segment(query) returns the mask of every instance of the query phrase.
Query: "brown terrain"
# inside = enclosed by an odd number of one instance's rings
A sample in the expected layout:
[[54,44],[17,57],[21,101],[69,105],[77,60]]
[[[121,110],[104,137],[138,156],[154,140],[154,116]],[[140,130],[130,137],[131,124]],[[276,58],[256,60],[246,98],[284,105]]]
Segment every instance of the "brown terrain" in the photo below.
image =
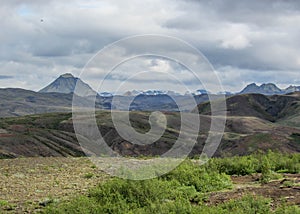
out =
[[[234,199],[239,199],[245,195],[250,195],[263,196],[267,198],[272,198],[272,207],[276,207],[284,201],[290,204],[300,205],[300,174],[284,174],[284,178],[278,180],[274,180],[266,184],[262,185],[257,183],[259,175],[235,176],[230,176],[234,184],[234,189],[229,191],[217,192],[211,193],[206,204],[213,205],[225,202]],[[289,185],[290,182],[294,185]]]
[[75,194],[86,193],[88,189],[100,183],[104,180],[108,178],[108,176],[99,170],[88,158],[67,158],[51,157],[45,158],[42,157],[38,158],[29,158],[7,159],[0,160],[0,205],[2,201],[2,206],[0,206],[0,213],[30,213],[34,211],[38,212],[43,207],[54,200],[63,200],[71,197]]
[[[269,149],[286,152],[300,152],[300,125],[299,121],[300,115],[300,99],[299,92],[287,95],[266,96],[257,94],[239,95],[227,98],[228,115],[225,130],[222,141],[214,156],[235,155],[242,155],[249,154],[258,150],[266,151]],[[45,156],[64,157],[71,156],[75,157],[84,155],[74,132],[72,117],[71,113],[47,113],[49,114],[29,115],[20,117],[8,118],[2,118],[0,121],[0,157],[4,158],[25,157]],[[161,155],[170,149],[176,141],[181,127],[180,118],[180,114],[175,112],[164,112],[167,118],[167,128],[161,138],[156,142],[146,146],[132,144],[119,136],[112,122],[111,118],[110,111],[99,111],[96,115],[99,130],[107,143],[117,154],[133,156],[146,155]],[[210,125],[209,104],[201,104],[198,108],[202,115],[200,118],[200,131],[197,143],[191,153],[191,156],[200,154],[207,138]],[[131,124],[138,132],[145,133],[150,129],[149,120],[150,112],[131,112],[130,117]]]
[[[37,157],[35,158],[21,158],[0,160],[0,187],[1,191],[0,198],[0,213],[33,213],[40,212],[43,208],[51,203],[62,201],[67,201],[76,195],[87,194],[89,189],[110,178],[109,176],[99,169],[87,158],[71,158]],[[268,184],[261,185],[258,180],[259,174],[243,176],[231,176],[234,185],[233,189],[209,193],[206,200],[207,205],[213,205],[234,199],[238,199],[246,195],[257,195],[266,197],[272,199],[274,208],[284,200],[289,204],[293,204],[300,205],[300,174],[284,174],[282,179],[270,181]],[[103,158],[100,162],[108,167],[112,164],[110,159]]]

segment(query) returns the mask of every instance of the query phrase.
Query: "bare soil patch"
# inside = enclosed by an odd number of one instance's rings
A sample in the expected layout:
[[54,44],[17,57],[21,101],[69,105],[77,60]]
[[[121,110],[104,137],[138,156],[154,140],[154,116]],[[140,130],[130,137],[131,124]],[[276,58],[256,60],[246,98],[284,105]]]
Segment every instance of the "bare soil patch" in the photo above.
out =
[[[258,182],[259,175],[235,176],[231,177],[234,184],[234,189],[230,191],[220,192],[215,192],[210,194],[207,204],[212,205],[223,203],[232,199],[239,199],[246,195],[256,195],[261,196],[272,199],[272,207],[275,208],[284,202],[288,204],[300,206],[300,174],[284,174],[284,178],[279,180],[275,180],[263,185]],[[293,185],[286,185],[290,183]]]

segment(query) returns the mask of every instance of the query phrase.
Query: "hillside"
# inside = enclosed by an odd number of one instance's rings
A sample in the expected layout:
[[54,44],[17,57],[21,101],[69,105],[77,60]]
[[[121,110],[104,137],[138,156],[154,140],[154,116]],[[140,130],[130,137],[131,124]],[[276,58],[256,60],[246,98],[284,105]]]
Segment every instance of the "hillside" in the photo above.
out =
[[280,124],[289,126],[294,127],[300,127],[300,101],[299,103],[300,97],[300,93],[293,93],[288,95],[291,96],[296,97],[296,100],[290,103],[285,107],[281,113],[280,112],[279,119],[276,121]]
[[[5,158],[11,158],[23,156],[29,157],[34,156],[53,156],[58,157],[65,156],[82,156],[83,152],[77,141],[74,131],[71,115],[70,113],[51,113],[53,114],[32,115],[14,118],[5,118],[0,121],[0,157]],[[300,152],[300,129],[291,127],[284,126],[262,119],[256,117],[234,116],[230,116],[227,120],[225,132],[221,143],[215,155],[217,156],[230,155],[246,155],[258,150],[266,151],[269,149],[285,151],[289,153],[296,152]],[[176,141],[180,127],[180,117],[179,113],[165,113],[168,125],[166,130],[161,138],[157,141],[148,145],[136,145],[126,141],[118,134],[112,123],[109,111],[100,111],[96,113],[99,129],[107,143],[117,154],[133,156],[148,155],[161,155],[170,149]],[[139,132],[144,133],[148,131],[150,127],[148,122],[149,112],[131,112],[130,117],[132,126]],[[191,153],[191,156],[200,154],[208,134],[208,130],[210,126],[210,116],[203,115],[201,118],[201,128],[197,143]],[[86,151],[89,153],[95,153],[95,151]]]
[[27,90],[21,89],[7,88],[9,89],[0,89],[0,117],[5,117],[18,116],[30,114],[34,114],[52,112],[64,112],[72,110],[70,109],[73,95],[71,94],[62,94],[52,93],[42,94],[35,92]]
[[[274,122],[279,121],[284,121],[289,118],[293,118],[297,116],[299,112],[300,96],[300,92],[289,93],[291,94],[282,95],[278,95],[268,96],[260,94],[253,94],[235,95],[230,97],[226,99],[227,107],[227,116],[240,116],[255,117],[269,121]],[[200,114],[210,115],[210,103],[206,102],[198,105],[198,108],[193,111],[198,110]]]
[[[87,106],[91,101],[89,97],[80,97],[71,93],[67,94],[61,93],[41,93],[28,90],[21,89],[15,88],[9,88],[5,89],[0,89],[0,118],[9,117],[14,117],[35,114],[39,114],[55,112],[72,112],[72,106],[73,96],[77,96],[77,100],[80,105]],[[107,104],[105,98],[97,97],[95,107],[100,109],[105,108]]]

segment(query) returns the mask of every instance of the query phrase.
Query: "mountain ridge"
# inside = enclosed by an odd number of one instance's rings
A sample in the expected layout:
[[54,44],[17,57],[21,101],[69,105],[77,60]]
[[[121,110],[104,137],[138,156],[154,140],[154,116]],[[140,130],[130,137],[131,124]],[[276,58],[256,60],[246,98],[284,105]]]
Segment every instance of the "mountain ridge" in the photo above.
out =
[[[197,90],[202,93],[198,95],[191,93],[182,95],[172,91],[148,90],[144,92],[135,90],[131,91],[122,95],[114,95],[107,92],[97,93],[87,84],[78,78],[69,73],[61,75],[50,84],[38,92],[17,88],[12,88],[0,89],[0,117],[12,117],[33,114],[37,114],[53,112],[72,112],[72,102],[73,96],[79,96],[83,105],[88,103],[95,102],[96,109],[142,111],[168,111],[175,112],[179,110],[177,104],[183,107],[182,111],[190,111],[196,107],[195,104],[205,103],[210,99],[215,100],[225,95],[226,98],[234,97],[228,101],[236,99],[236,95],[251,94],[259,94],[269,96],[273,96],[275,91],[278,95],[282,95],[284,91],[290,93],[300,90],[300,86],[289,86],[284,90],[279,89],[274,83],[263,84],[259,86],[254,83],[250,84],[241,92],[237,94],[232,94],[228,93],[221,95],[217,94],[209,94],[205,91]],[[79,95],[74,93],[76,83],[83,93]],[[250,111],[254,106],[244,106]],[[191,95],[196,102],[191,102]],[[258,87],[260,91],[255,91]],[[293,122],[298,122],[294,118]],[[130,106],[126,105],[130,102]],[[269,106],[270,110],[273,108]],[[239,99],[245,99],[241,97]]]
[[250,83],[252,84],[249,84],[241,91],[237,94],[247,94],[254,93],[267,95],[286,94],[288,93],[300,91],[300,86],[294,86],[290,85],[290,86],[284,89],[280,89],[280,88],[275,85],[277,84],[271,83],[264,83],[259,86],[255,83]]
[[[66,73],[61,75],[51,83],[37,92],[45,93],[54,92],[67,94],[70,93],[74,93],[80,96],[93,96],[97,95],[105,97],[116,96],[112,93],[108,92],[97,92],[94,90],[86,83],[79,78],[74,76],[70,73]],[[279,95],[294,92],[300,91],[300,86],[291,85],[284,89],[279,88],[276,84],[272,83],[265,83],[258,85],[254,83],[249,84],[239,92],[236,93],[228,91],[214,93],[219,95],[222,94],[228,96],[236,94],[246,94],[255,93],[267,95],[273,95],[277,94]],[[154,89],[150,90],[135,90],[125,92],[121,95],[117,96],[136,96],[141,94],[150,96],[163,95],[165,94],[175,96],[193,95],[194,96],[211,94],[215,94],[205,89],[199,89],[193,92],[186,92],[185,94],[181,94],[175,91]],[[76,92],[74,91],[77,84]]]
[[[80,78],[76,77],[75,77],[70,73],[66,73],[61,75],[56,79],[48,85],[40,90],[38,91],[41,93],[48,93],[52,92],[61,93],[65,94],[74,93],[80,96],[86,97],[87,96],[92,96],[97,94],[87,83],[83,82]],[[76,86],[77,88],[75,92],[75,90]]]
[[[263,119],[271,122],[282,121],[286,119],[291,115],[296,117],[300,119],[299,115],[300,113],[300,92],[294,92],[289,94],[281,95],[274,95],[252,94],[240,94],[228,97],[226,100],[227,110],[227,116],[250,117],[255,117]],[[210,102],[205,102],[198,105],[194,112],[197,111],[201,114],[207,115],[211,115]],[[300,127],[300,122],[294,126]]]

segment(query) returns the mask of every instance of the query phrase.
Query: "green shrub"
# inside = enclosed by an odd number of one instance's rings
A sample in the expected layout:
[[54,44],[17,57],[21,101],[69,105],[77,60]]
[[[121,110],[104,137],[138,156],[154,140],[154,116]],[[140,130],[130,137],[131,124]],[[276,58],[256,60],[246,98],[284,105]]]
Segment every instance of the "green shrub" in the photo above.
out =
[[191,201],[195,204],[201,203],[205,198],[204,192],[216,191],[226,188],[231,188],[232,184],[229,176],[222,173],[221,174],[216,171],[212,171],[208,172],[203,166],[193,163],[190,160],[185,162],[176,169],[166,175],[156,179],[137,181],[114,178],[99,186],[90,190],[89,195],[79,197],[70,203],[64,203],[54,206],[52,205],[46,209],[46,213],[62,213],[66,212],[73,213],[129,213],[134,210],[134,213],[142,213],[146,212],[151,213],[155,212],[166,213],[172,212],[177,213],[181,213],[185,210],[192,210]]
[[[290,173],[299,173],[300,171],[300,155],[299,153],[291,154],[287,154],[276,152],[268,151],[265,155],[269,161],[270,165],[272,171],[281,172],[279,171],[284,171]],[[260,155],[259,159],[263,158]]]
[[166,181],[156,179],[141,181],[124,180],[115,178],[91,190],[88,196],[79,197],[70,203],[63,204],[57,207],[49,207],[46,211],[46,213],[58,212],[81,213],[128,213],[132,210],[142,210],[146,207],[155,209],[156,205],[167,203],[174,201],[181,201],[188,205],[190,200],[197,196],[197,191],[192,187],[181,186],[176,180]]
[[95,175],[92,173],[86,173],[86,175],[85,173],[83,177],[87,179],[89,179],[93,177]]
[[283,205],[275,210],[275,214],[300,214],[300,207],[295,205],[296,206],[286,206],[284,203]]
[[264,157],[263,160],[262,164],[261,173],[260,182],[264,184],[269,182],[271,178],[272,170],[271,172],[271,167],[269,161],[267,157]]
[[190,161],[186,161],[174,170],[167,174],[161,177],[162,179],[169,180],[177,180],[181,184],[187,186],[194,186],[198,192],[208,192],[231,188],[232,184],[231,180],[229,176],[223,173],[219,173],[219,172],[213,169],[209,170],[204,167],[199,165],[200,164],[193,163],[189,160]]
[[275,172],[294,173],[300,173],[300,153],[290,154],[284,154],[276,152],[269,151],[264,154],[260,152],[255,154],[240,157],[236,156],[235,157],[219,158],[214,158],[210,159],[206,166],[207,170],[212,168],[216,170],[221,173],[225,173],[229,175],[246,175],[254,173],[261,173],[263,170],[263,163],[268,159],[270,170]]
[[232,184],[229,174],[241,175],[261,172],[261,182],[263,183],[278,177],[277,171],[284,170],[288,172],[294,172],[298,169],[294,166],[299,164],[299,154],[292,154],[292,155],[269,152],[265,154],[255,154],[243,157],[235,157],[222,159],[218,158],[211,159],[206,165],[198,165],[196,161],[188,160],[184,162],[178,167],[167,174],[155,179],[140,181],[126,180],[117,178],[113,178],[95,188],[91,189],[87,196],[79,196],[67,202],[54,203],[45,208],[44,213],[152,213],[207,213],[211,214],[244,213],[248,214],[257,213],[300,213],[298,207],[288,206],[284,204],[274,211],[271,209],[270,200],[262,197],[250,196],[246,196],[240,199],[232,200],[218,205],[212,206],[205,205],[210,192],[231,188]]
[[268,199],[261,197],[250,196],[246,196],[239,200],[232,200],[219,206],[219,207],[227,213],[241,213],[245,214],[260,213],[267,214],[265,213],[270,213],[270,199]]
[[259,162],[256,158],[252,156],[247,156],[239,157],[235,156],[237,157],[223,158],[224,159],[219,158],[215,158],[211,159],[206,167],[211,168],[215,167],[219,172],[228,174],[229,175],[245,175],[254,173],[259,170],[258,169]]

